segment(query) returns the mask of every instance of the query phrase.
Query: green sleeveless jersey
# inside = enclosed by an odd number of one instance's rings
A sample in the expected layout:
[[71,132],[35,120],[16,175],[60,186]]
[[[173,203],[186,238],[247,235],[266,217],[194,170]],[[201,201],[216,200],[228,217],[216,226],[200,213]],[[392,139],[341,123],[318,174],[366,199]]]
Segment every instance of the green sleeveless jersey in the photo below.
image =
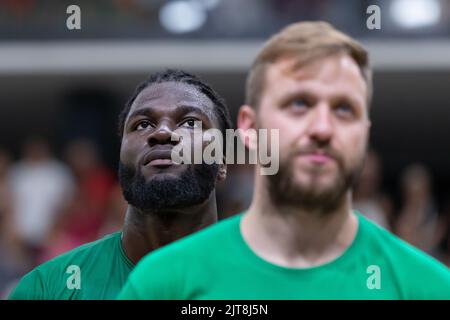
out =
[[11,294],[9,299],[34,300],[52,300],[56,299],[60,300],[85,299],[93,300],[114,299],[124,284],[134,265],[126,256],[121,245],[121,231],[106,236],[99,240],[78,247],[39,266],[24,276]]
[[352,244],[337,258],[330,262],[317,267],[296,269],[275,265],[261,258],[253,252],[243,239],[240,230],[241,215],[235,216],[155,251],[144,257],[133,271],[118,298],[123,299],[244,299],[429,299],[450,299],[450,271],[446,266],[358,214],[358,230]]

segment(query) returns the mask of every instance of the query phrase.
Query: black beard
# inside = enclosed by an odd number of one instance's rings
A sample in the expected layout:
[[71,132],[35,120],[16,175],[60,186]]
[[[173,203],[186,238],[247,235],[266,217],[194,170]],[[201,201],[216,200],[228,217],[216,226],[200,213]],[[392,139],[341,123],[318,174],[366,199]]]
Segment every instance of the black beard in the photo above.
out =
[[191,165],[176,178],[156,179],[146,182],[142,174],[133,168],[119,162],[119,168],[118,175],[123,194],[128,203],[144,212],[151,212],[156,213],[163,210],[178,209],[200,204],[206,201],[215,187],[215,183],[219,168],[218,164],[207,164]]
[[320,191],[310,187],[301,186],[293,181],[294,174],[291,163],[288,158],[284,164],[280,163],[278,174],[268,176],[268,188],[269,194],[273,202],[278,206],[284,206],[298,208],[312,212],[317,212],[320,214],[326,214],[338,208],[343,202],[345,194],[355,183],[362,169],[362,164],[352,170],[345,169],[341,161],[338,160],[339,172],[334,184],[328,188]]

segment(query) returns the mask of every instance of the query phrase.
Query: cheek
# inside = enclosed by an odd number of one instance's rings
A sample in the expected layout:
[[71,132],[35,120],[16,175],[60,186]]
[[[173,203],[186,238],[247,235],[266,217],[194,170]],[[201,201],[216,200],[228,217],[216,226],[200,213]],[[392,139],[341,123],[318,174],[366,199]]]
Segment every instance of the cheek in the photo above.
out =
[[304,136],[305,129],[304,121],[300,119],[290,116],[286,113],[277,112],[267,120],[267,125],[262,128],[267,128],[278,129],[280,141],[280,149],[287,153],[291,149],[296,145],[305,144],[301,141],[305,135]]
[[359,127],[355,127],[348,131],[346,135],[342,135],[343,139],[341,141],[342,151],[341,153],[344,158],[347,158],[347,161],[354,162],[359,162],[361,157],[364,155],[367,147],[367,143],[368,133],[367,129],[363,129]]
[[176,147],[180,153],[184,157],[188,157],[191,163],[194,163],[203,156],[203,151],[206,144],[203,140],[202,134],[195,133],[191,131],[185,130],[181,130],[177,132],[180,135],[180,139]]
[[120,152],[120,161],[126,164],[134,164],[137,160],[138,154],[139,156],[139,151],[141,150],[140,145],[137,141],[129,138],[124,138],[122,141]]
[[278,129],[279,135],[279,149],[281,154],[281,158],[286,157],[295,145],[301,145],[305,143],[301,141],[304,136],[303,132],[305,131],[304,126],[304,122],[300,119],[290,116],[286,113],[280,112],[274,112],[264,119],[261,119],[261,128],[265,128],[269,129],[267,133],[270,137],[270,129],[277,129]]
[[186,131],[188,130],[184,130],[179,132],[179,133],[182,137],[180,143],[183,149],[194,151],[197,150],[202,149],[203,145],[203,139],[201,134],[195,134],[194,132]]

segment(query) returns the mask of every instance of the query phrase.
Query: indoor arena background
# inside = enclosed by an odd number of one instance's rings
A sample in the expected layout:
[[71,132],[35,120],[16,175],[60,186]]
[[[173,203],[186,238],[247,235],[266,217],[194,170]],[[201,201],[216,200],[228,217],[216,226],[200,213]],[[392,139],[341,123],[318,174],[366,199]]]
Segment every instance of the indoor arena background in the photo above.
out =
[[[152,72],[169,68],[181,68],[199,75],[213,86],[225,99],[235,121],[238,108],[243,103],[245,78],[252,59],[264,40],[284,26],[295,21],[324,20],[361,41],[370,52],[374,69],[374,96],[371,112],[372,121],[371,148],[361,179],[354,193],[355,207],[370,218],[450,266],[450,1],[428,0],[345,1],[329,0],[132,0],[94,1],[2,0],[0,7],[0,294],[4,299],[20,277],[37,265],[58,254],[120,228],[126,207],[116,179],[119,150],[117,116],[136,86]],[[231,165],[227,179],[218,189],[218,211],[222,218],[246,209],[251,199],[253,169],[251,165]],[[67,6],[77,4],[81,11],[81,29],[70,30],[67,26]],[[368,7],[376,4],[380,9],[380,28],[370,28]],[[11,188],[17,178],[27,181],[24,188]]]

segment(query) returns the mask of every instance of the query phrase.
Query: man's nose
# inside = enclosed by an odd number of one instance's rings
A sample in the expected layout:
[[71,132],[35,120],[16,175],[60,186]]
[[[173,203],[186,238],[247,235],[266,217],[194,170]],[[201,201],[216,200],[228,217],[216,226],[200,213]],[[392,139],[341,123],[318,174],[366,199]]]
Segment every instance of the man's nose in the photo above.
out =
[[323,103],[315,107],[313,113],[309,127],[309,132],[311,139],[312,139],[319,143],[328,143],[331,139],[333,134],[334,126],[332,115],[332,110],[328,105]]
[[151,148],[155,145],[162,144],[169,144],[174,145],[178,144],[179,140],[178,138],[177,140],[178,135],[174,132],[169,124],[165,122],[161,122],[153,131],[148,137],[148,143]]

